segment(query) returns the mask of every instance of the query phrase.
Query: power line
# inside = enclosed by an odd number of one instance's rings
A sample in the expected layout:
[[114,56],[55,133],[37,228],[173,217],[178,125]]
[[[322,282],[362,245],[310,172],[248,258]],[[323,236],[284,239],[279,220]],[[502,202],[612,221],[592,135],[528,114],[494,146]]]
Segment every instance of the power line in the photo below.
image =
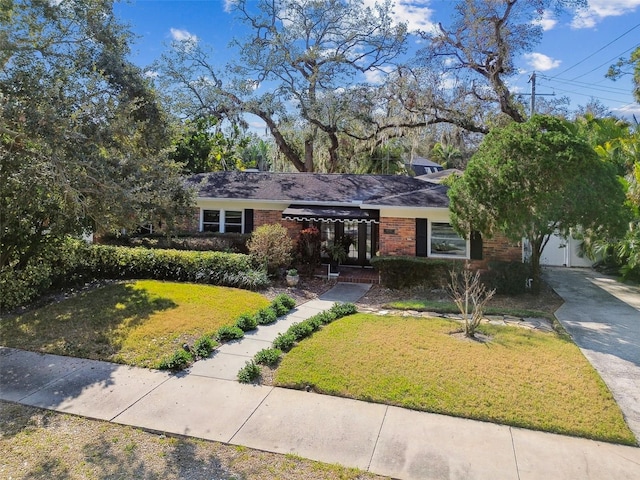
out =
[[563,79],[556,77],[550,77],[546,75],[542,74],[538,74],[538,77],[544,80],[565,84],[573,85],[578,87],[587,88],[600,91],[607,93],[618,94],[628,94],[630,90],[626,88],[611,87],[605,86],[594,86],[599,84],[573,81],[568,79]]
[[579,65],[583,63],[615,42],[629,33],[640,26],[640,23],[639,23],[629,29],[616,38],[611,41],[599,49],[578,62],[559,73],[556,77],[561,75],[571,70]]
[[606,61],[589,71],[572,79],[571,81],[574,81],[587,75],[597,70],[603,66],[604,66],[611,63],[630,51],[633,50],[639,46],[635,45],[621,53],[617,55],[611,59]]

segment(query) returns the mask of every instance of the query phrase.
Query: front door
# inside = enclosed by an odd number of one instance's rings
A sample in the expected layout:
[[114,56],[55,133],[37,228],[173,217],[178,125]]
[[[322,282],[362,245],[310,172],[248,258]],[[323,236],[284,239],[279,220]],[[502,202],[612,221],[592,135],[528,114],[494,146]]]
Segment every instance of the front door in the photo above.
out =
[[[348,236],[351,242],[348,252],[348,258],[344,263],[348,265],[369,265],[371,257],[374,256],[377,248],[378,224],[353,221],[345,221],[343,222],[321,222],[320,227],[322,243],[324,245],[332,243],[337,239]],[[326,254],[322,256],[328,261]]]

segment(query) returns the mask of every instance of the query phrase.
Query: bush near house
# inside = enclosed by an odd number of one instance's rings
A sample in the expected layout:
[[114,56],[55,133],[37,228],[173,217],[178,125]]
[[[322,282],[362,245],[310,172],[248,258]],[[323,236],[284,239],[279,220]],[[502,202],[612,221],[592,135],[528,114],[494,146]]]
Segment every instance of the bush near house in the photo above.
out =
[[423,285],[435,288],[439,288],[443,287],[449,277],[448,272],[461,263],[455,261],[443,259],[432,259],[417,257],[394,256],[392,257],[375,257],[371,258],[371,264],[376,271],[380,274],[381,283],[386,287],[394,289],[398,289],[420,285]]
[[160,233],[156,234],[136,235],[119,235],[121,236],[107,235],[101,237],[99,243],[109,245],[135,247],[143,247],[147,248],[204,251],[217,251],[229,253],[248,253],[247,242],[250,237],[250,234],[230,233],[223,233],[203,232],[199,233],[180,234],[173,236],[169,236]]
[[0,311],[10,310],[27,303],[52,288],[62,288],[102,279],[151,279],[201,283],[255,290],[268,285],[266,273],[255,268],[249,255],[213,252],[166,250],[99,245],[89,245],[78,239],[68,239],[56,248],[24,268],[19,269],[9,266],[0,270]]

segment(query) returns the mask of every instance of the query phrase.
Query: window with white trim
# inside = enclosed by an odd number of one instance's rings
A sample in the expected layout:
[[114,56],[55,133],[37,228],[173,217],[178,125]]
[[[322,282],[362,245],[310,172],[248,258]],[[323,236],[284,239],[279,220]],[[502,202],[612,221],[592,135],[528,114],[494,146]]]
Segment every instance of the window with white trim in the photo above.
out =
[[469,258],[469,241],[462,237],[461,238],[449,223],[442,223],[432,222],[430,225],[429,248],[429,256],[434,257],[442,257]]
[[243,233],[243,211],[221,210],[203,210],[201,212],[201,231],[206,232],[233,233]]

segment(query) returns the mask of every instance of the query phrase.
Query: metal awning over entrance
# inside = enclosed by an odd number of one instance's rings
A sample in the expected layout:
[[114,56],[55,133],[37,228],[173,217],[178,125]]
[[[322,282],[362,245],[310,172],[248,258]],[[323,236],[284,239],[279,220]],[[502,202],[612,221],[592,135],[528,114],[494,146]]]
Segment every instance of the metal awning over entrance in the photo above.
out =
[[379,223],[379,210],[373,210],[361,209],[357,207],[316,206],[300,205],[291,205],[282,212],[282,218],[286,220],[301,221],[312,221],[339,222],[354,221],[360,223]]

